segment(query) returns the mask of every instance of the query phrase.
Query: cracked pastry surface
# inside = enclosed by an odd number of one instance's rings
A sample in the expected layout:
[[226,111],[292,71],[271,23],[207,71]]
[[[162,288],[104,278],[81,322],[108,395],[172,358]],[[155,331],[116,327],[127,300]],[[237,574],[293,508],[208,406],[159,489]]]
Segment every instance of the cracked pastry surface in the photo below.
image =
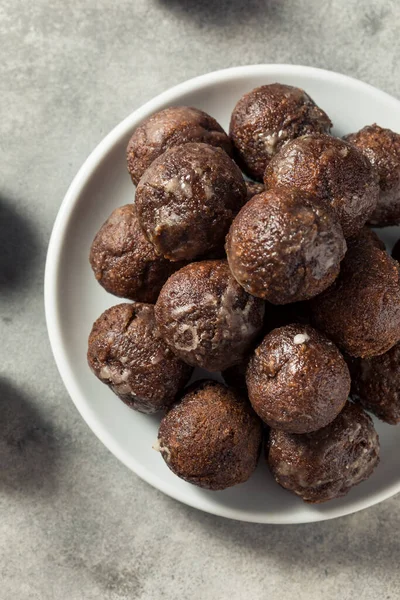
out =
[[157,254],[153,246],[145,237],[139,224],[133,204],[128,204],[114,210],[95,236],[90,252],[90,262],[97,281],[110,293],[116,296],[144,303],[154,303],[162,286],[172,273],[183,266],[185,262],[173,263]]
[[266,166],[273,156],[290,140],[302,135],[313,133],[328,133],[332,125],[329,118],[302,89],[277,83],[273,83],[256,88],[242,96],[234,108],[230,123],[230,136],[234,145],[235,157],[244,172],[253,179],[262,181]]
[[311,433],[298,435],[271,429],[266,450],[266,456],[269,467],[276,481],[283,487],[299,496],[307,503],[320,503],[346,495],[352,487],[367,479],[372,473],[379,461],[379,439],[371,419],[359,406],[348,402],[343,410],[334,421],[322,429]]
[[153,413],[166,408],[174,402],[176,396],[188,381],[192,372],[192,368],[177,358],[160,337],[155,322],[153,305],[137,303],[124,303],[109,308],[95,321],[89,337],[87,358],[89,366],[95,375],[104,383],[126,404],[130,407],[144,413]]
[[218,371],[242,362],[262,328],[265,308],[263,301],[248,294],[236,281],[231,274],[227,262],[223,260],[193,262],[171,276],[163,287],[155,306],[155,315],[162,337],[177,356],[189,364],[204,368],[210,371]]
[[136,190],[135,203],[138,219],[146,237],[154,246],[157,253],[173,261],[194,259],[223,249],[225,236],[234,217],[246,200],[246,187],[242,174],[237,166],[222,149],[199,143],[188,143],[168,150],[153,162],[141,179]]
[[330,207],[341,224],[345,238],[356,236],[375,210],[379,194],[379,186],[377,173],[366,156],[357,148],[348,142],[325,134],[302,136],[288,143],[270,162],[265,171],[264,182],[267,189],[279,186],[308,193],[323,204]]
[[344,136],[345,140],[353,144],[365,154],[378,173],[380,190],[376,208],[368,220],[371,225],[377,227],[396,225],[400,224],[400,135],[391,130],[380,127],[376,124],[365,127],[358,132]]
[[354,401],[359,403],[367,410],[375,414],[378,418],[387,423],[394,425],[400,423],[400,344],[398,343],[385,353],[368,359],[358,359],[347,357],[352,379],[351,392],[351,396]]
[[226,249],[229,265],[234,276],[247,292],[265,299],[274,304],[286,304],[308,299],[320,293],[332,283],[338,275],[341,261],[346,251],[346,243],[340,226],[330,210],[314,202],[305,194],[283,189],[274,189],[258,194],[246,203],[232,223],[226,241]]
[[374,233],[365,228],[358,237],[348,242],[348,249],[342,264],[339,276],[330,288],[312,300],[312,321],[318,329],[324,332],[342,349],[352,356],[366,358],[385,353],[400,340],[400,275],[399,264],[386,253],[380,241]]
[[127,149],[127,166],[133,182],[137,186],[141,177],[154,160],[171,147],[188,143],[199,142],[222,148],[230,155],[232,154],[232,145],[228,136],[215,119],[203,111],[196,108],[183,106],[167,108],[152,115],[144,121],[137,127],[129,141]]

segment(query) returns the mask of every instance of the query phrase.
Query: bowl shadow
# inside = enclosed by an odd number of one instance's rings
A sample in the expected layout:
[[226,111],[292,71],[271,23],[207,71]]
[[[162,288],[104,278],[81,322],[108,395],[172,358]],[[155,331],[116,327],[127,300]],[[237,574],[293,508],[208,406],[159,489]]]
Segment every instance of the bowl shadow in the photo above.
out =
[[[269,560],[279,561],[283,568],[291,569],[295,564],[297,568],[312,569],[325,576],[356,567],[366,571],[378,569],[382,575],[397,576],[400,550],[400,541],[397,533],[400,516],[400,510],[397,496],[397,508],[393,499],[367,510],[337,519],[304,524],[285,526],[248,523],[217,517],[186,506],[177,508],[185,510],[185,516],[204,530],[207,536],[220,538],[228,547],[240,549],[251,561],[252,555],[256,561]],[[176,502],[168,497],[168,502]]]

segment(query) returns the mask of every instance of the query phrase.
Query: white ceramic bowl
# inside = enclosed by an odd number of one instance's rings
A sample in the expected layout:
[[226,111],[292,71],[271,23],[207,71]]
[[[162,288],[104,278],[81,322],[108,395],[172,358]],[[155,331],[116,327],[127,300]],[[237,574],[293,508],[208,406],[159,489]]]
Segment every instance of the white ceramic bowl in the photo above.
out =
[[[156,439],[159,419],[134,412],[117,399],[110,390],[94,377],[86,363],[87,338],[93,322],[106,308],[121,301],[105,292],[95,280],[88,262],[89,248],[95,233],[114,208],[132,201],[134,197],[134,190],[126,168],[125,151],[128,140],[135,127],[149,115],[168,106],[178,104],[195,106],[208,112],[227,129],[232,109],[242,94],[261,84],[277,82],[303,87],[328,114],[334,123],[334,133],[340,135],[360,129],[363,125],[375,123],[400,131],[400,101],[366,84],[339,74],[313,68],[288,65],[257,65],[223,70],[192,79],[165,92],[138,109],[106,136],[85,162],[69,188],[56,219],[48,251],[45,281],[45,301],[48,332],[57,365],[68,392],[87,424],[112,453],[144,480],[177,500],[211,513],[240,520],[264,523],[294,523],[318,521],[352,513],[382,501],[400,491],[400,429],[376,422],[381,441],[381,463],[371,478],[355,488],[344,498],[319,506],[310,506],[279,487],[272,479],[262,458],[254,476],[246,483],[222,492],[204,491],[179,479],[170,472],[159,454],[151,448]],[[390,247],[400,234],[400,228],[385,229],[385,240]]]

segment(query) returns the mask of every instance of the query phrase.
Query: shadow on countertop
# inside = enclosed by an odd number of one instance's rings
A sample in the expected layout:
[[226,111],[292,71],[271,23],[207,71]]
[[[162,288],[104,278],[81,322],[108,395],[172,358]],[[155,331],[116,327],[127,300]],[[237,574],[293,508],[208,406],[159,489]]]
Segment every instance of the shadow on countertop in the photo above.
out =
[[[248,561],[260,561],[271,557],[290,573],[292,569],[303,569],[311,577],[323,581],[329,577],[339,577],[344,571],[350,573],[370,572],[384,579],[398,573],[400,550],[400,541],[398,533],[400,518],[400,504],[393,509],[396,498],[351,515],[335,519],[305,524],[287,525],[271,525],[241,522],[214,516],[180,504],[178,509],[184,511],[187,518],[205,531],[210,538],[219,538],[225,547],[236,548],[247,556]],[[176,504],[175,500],[168,498],[167,503]],[[400,502],[399,494],[396,502]]]
[[55,485],[55,463],[58,456],[57,443],[51,426],[42,417],[27,395],[6,378],[0,377],[0,492],[31,492],[43,489],[46,493],[53,493]]
[[33,273],[39,267],[41,258],[39,254],[39,244],[37,235],[32,225],[26,217],[14,207],[12,201],[0,194],[0,293],[18,290],[25,287],[27,282],[32,280]]
[[240,23],[244,24],[251,19],[264,17],[270,21],[279,20],[279,17],[281,9],[279,0],[170,0],[157,0],[157,2],[170,11],[188,20],[198,20],[202,23],[207,22],[219,26],[228,26]]

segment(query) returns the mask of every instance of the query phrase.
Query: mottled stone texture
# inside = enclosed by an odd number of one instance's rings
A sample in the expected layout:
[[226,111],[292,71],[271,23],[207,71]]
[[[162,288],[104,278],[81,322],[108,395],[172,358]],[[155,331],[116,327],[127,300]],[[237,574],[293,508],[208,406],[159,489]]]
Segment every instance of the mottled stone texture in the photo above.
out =
[[44,0],[0,0],[0,333],[0,600],[153,600],[157,599],[226,600],[335,599],[398,599],[400,584],[399,497],[356,515],[319,524],[285,527],[242,524],[203,514],[179,504],[148,486],[123,466],[102,446],[80,418],[61,383],[46,338],[42,293],[45,252],[54,218],[70,181],[89,152],[116,123],[155,94],[187,78],[222,67],[263,62],[297,63],[333,69],[365,80],[400,97],[399,34],[400,4],[394,0],[339,0],[330,3],[317,0],[77,0],[66,2]]

